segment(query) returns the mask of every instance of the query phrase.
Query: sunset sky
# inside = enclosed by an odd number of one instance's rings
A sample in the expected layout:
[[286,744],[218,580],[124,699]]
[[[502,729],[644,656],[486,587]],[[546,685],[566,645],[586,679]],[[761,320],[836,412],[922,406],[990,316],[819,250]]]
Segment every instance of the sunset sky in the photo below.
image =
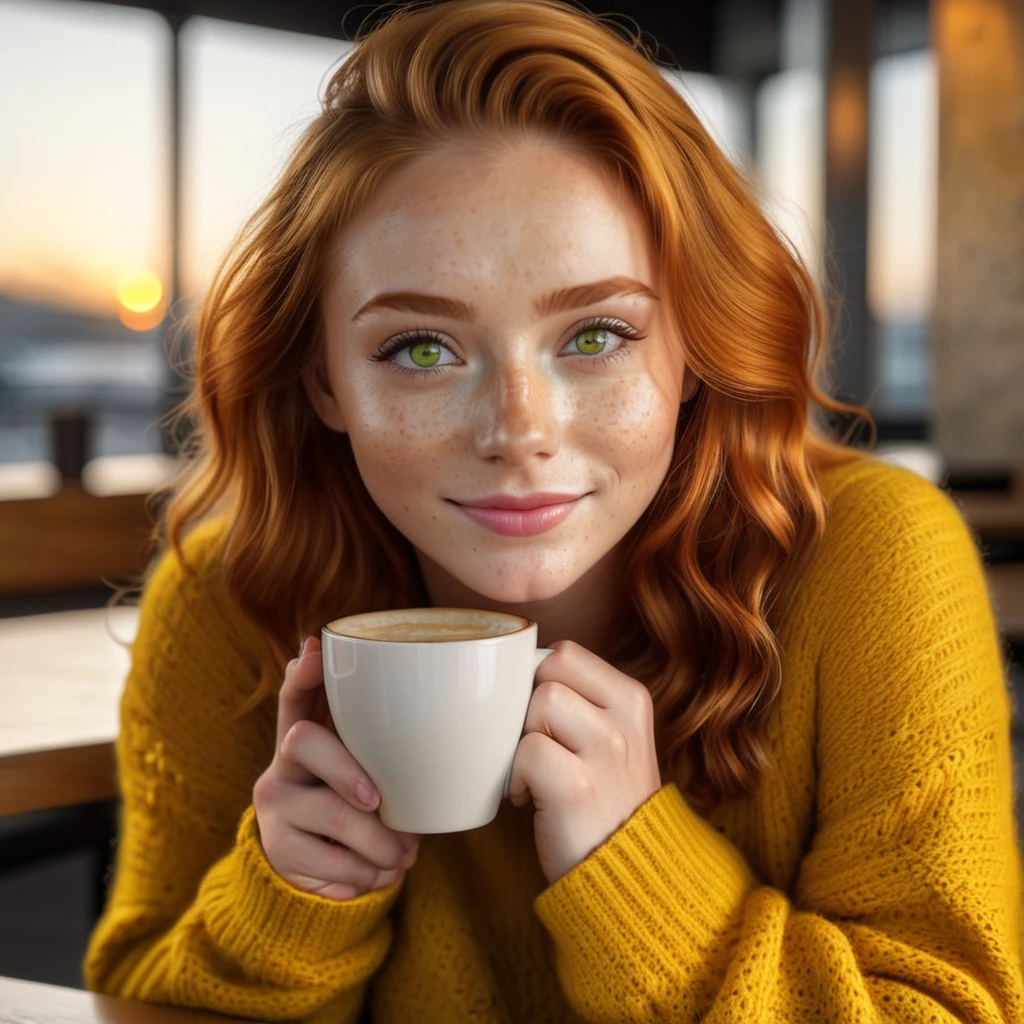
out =
[[[132,271],[147,270],[168,284],[168,128],[170,31],[158,14],[129,8],[55,0],[0,0],[0,294],[51,301],[114,316],[119,283]],[[183,28],[183,289],[186,297],[199,295],[230,239],[265,194],[304,124],[317,112],[320,89],[347,49],[341,42],[195,18]],[[912,319],[927,315],[933,289],[935,177],[934,74],[928,54],[879,62],[873,82],[871,265],[870,290],[876,315]],[[821,199],[820,164],[813,130],[820,114],[819,90],[807,76],[793,71],[771,81],[759,97],[759,174],[774,198],[769,209],[785,228],[811,251]],[[682,85],[727,151],[740,158],[745,144],[738,108],[712,79],[686,75]]]

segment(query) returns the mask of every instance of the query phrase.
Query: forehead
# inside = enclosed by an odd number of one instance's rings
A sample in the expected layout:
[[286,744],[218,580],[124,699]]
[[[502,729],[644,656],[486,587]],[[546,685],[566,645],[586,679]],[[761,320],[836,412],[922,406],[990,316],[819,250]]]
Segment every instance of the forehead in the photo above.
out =
[[338,285],[355,296],[382,289],[424,287],[451,280],[506,287],[537,280],[541,286],[568,284],[622,274],[654,284],[655,263],[649,232],[637,204],[607,170],[583,155],[552,143],[528,142],[482,150],[450,146],[416,160],[387,178],[363,212],[341,235],[336,246]]

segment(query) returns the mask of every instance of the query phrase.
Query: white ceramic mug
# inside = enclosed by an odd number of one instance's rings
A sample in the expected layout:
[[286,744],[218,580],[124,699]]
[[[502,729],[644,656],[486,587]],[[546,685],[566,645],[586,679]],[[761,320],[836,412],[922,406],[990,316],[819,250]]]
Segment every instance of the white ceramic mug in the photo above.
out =
[[521,735],[538,665],[552,651],[537,648],[537,623],[515,615],[467,609],[425,608],[366,613],[334,620],[322,629],[324,680],[332,717],[341,740],[377,786],[381,794],[380,819],[391,828],[412,833],[456,832],[483,826],[495,817],[507,787],[514,755]]

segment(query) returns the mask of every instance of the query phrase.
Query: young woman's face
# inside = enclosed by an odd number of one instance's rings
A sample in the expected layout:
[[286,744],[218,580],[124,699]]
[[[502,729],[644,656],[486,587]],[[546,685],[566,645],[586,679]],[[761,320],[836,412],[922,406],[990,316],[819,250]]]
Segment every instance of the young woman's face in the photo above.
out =
[[323,373],[305,381],[314,406],[328,427],[348,432],[364,485],[385,516],[425,558],[485,599],[506,604],[555,598],[613,552],[653,499],[670,465],[684,379],[682,346],[669,327],[650,238],[638,210],[587,159],[551,144],[533,141],[488,153],[449,148],[423,158],[387,179],[370,206],[339,240],[334,271],[322,297],[325,343]]

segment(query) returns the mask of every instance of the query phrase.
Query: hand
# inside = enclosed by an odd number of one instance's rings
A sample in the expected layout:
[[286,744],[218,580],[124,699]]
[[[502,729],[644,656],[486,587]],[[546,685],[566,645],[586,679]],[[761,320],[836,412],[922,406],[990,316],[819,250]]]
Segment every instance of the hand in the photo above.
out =
[[541,867],[550,884],[577,865],[623,824],[661,785],[653,728],[653,704],[647,688],[574,642],[559,641],[538,669],[522,736],[513,763],[508,796],[516,807],[533,801],[535,840]]
[[390,884],[416,861],[420,837],[385,827],[376,811],[380,798],[375,786],[333,731],[310,720],[324,679],[319,640],[311,636],[304,644],[301,656],[288,664],[279,697],[276,752],[273,761],[253,786],[253,801],[265,856],[277,874],[296,888],[342,901]]

